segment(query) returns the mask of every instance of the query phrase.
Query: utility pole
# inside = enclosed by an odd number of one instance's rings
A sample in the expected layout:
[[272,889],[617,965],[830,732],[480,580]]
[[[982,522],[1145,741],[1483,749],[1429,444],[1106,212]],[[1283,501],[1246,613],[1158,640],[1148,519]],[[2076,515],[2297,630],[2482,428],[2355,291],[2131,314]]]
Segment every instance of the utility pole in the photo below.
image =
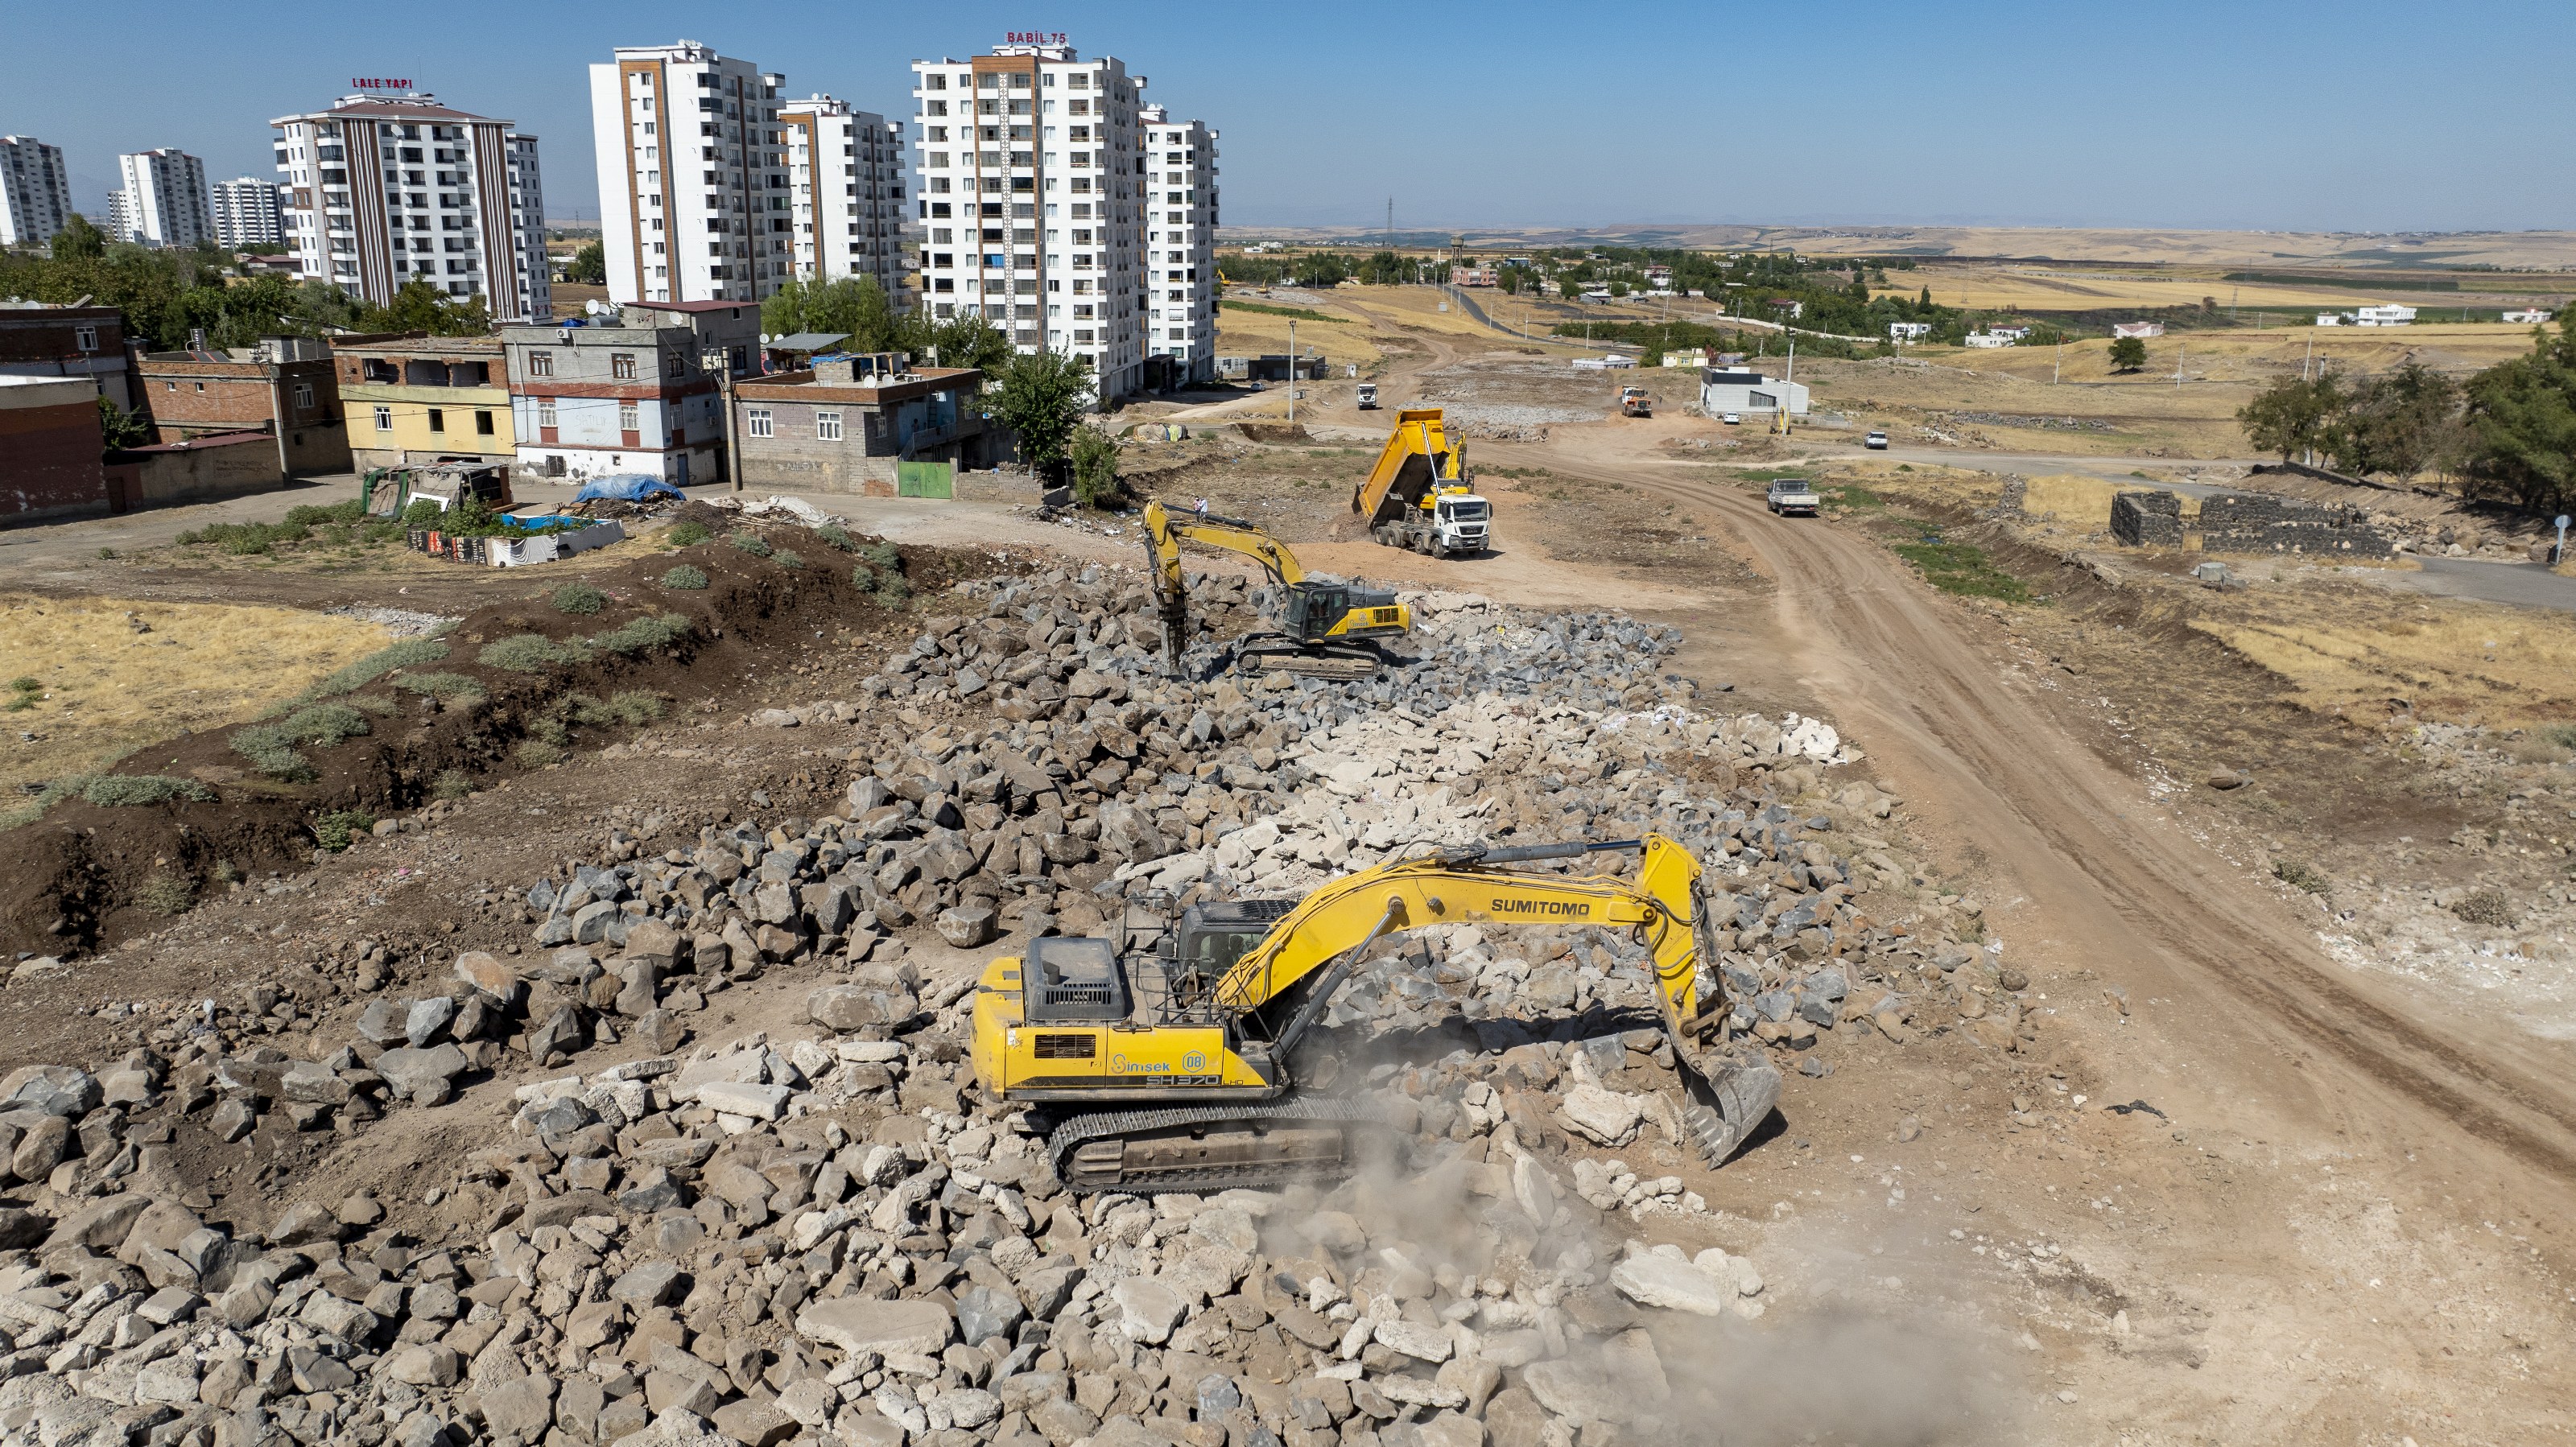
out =
[[1293,318],[1288,322],[1288,393],[1288,422],[1292,427],[1295,422],[1295,405],[1297,394],[1298,357],[1295,342],[1295,322]]
[[2177,369],[2175,375],[2175,385],[2178,389],[2182,384],[2184,375],[2183,366],[2183,360],[2187,353],[2187,343],[2178,343]]
[[2052,374],[2052,386],[2057,385],[2062,376],[2063,341],[2062,334],[2055,346],[2055,357]]

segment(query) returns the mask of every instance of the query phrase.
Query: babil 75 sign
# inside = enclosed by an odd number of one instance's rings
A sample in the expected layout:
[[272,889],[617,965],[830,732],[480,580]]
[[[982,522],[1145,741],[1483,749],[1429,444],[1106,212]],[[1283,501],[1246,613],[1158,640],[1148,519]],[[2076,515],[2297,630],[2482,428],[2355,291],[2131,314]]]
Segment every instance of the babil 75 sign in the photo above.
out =
[[1024,32],[1007,32],[1005,44],[1017,44],[1062,45],[1067,43],[1067,34],[1063,32],[1028,31]]

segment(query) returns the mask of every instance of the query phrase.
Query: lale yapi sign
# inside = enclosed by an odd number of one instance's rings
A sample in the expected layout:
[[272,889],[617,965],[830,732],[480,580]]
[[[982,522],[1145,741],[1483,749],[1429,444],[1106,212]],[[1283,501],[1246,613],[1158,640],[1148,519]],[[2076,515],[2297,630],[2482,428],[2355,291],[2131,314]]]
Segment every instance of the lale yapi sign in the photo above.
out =
[[1028,32],[1008,32],[1005,43],[1012,44],[1060,45],[1066,44],[1068,39],[1066,32],[1043,32],[1032,31]]
[[407,78],[353,78],[350,82],[352,88],[366,90],[408,90],[412,88],[412,81]]

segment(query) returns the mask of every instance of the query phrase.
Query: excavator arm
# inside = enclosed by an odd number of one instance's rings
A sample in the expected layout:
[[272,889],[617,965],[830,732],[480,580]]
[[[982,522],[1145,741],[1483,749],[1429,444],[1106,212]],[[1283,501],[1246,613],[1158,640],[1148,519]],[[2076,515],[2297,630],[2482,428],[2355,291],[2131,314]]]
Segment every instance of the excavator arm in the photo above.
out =
[[[1390,863],[1326,884],[1306,897],[1231,968],[1215,989],[1218,1005],[1239,1018],[1250,1017],[1320,972],[1273,1040],[1274,1057],[1286,1061],[1369,945],[1386,935],[1438,923],[1587,924],[1634,930],[1650,952],[1658,1011],[1685,1085],[1684,1123],[1711,1164],[1721,1164],[1776,1104],[1782,1081],[1777,1069],[1759,1056],[1702,1050],[1702,1029],[1726,1014],[1722,995],[1703,1009],[1699,996],[1700,963],[1715,952],[1699,884],[1701,867],[1688,850],[1657,833],[1634,842],[1469,849]],[[1546,875],[1504,869],[1503,865],[1627,849],[1641,852],[1638,877]]]
[[1291,586],[1305,579],[1305,573],[1292,552],[1255,523],[1238,519],[1211,517],[1203,521],[1190,517],[1172,518],[1159,501],[1149,501],[1143,513],[1150,547],[1155,555],[1158,586],[1180,587],[1179,542],[1185,540],[1246,556],[1261,566],[1276,585]]

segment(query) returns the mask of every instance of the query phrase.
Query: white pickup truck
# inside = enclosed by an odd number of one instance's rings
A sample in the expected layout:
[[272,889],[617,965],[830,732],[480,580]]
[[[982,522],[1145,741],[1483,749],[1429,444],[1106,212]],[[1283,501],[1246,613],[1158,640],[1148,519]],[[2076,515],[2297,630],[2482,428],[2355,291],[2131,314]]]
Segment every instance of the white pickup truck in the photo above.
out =
[[1775,515],[1816,515],[1820,509],[1821,498],[1806,481],[1790,478],[1781,478],[1771,481],[1766,492],[1766,504]]

